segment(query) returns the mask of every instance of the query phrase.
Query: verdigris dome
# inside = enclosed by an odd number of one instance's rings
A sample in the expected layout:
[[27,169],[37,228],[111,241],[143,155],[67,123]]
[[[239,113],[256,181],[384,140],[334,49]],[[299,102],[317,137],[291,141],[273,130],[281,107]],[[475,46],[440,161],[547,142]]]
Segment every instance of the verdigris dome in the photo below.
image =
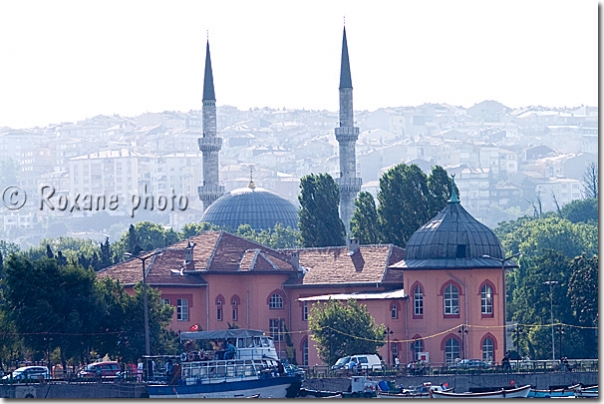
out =
[[[451,199],[443,210],[432,219],[421,227],[409,238],[405,250],[405,259],[401,266],[407,268],[472,268],[501,267],[501,259],[503,259],[503,248],[497,236],[486,226],[478,221],[461,206],[454,191]],[[484,258],[485,254],[496,259]]]
[[250,186],[233,190],[227,193],[211,204],[201,217],[201,222],[207,222],[236,231],[241,224],[248,224],[256,231],[271,229],[279,222],[285,227],[298,228],[298,212],[293,204],[275,193],[262,188],[258,188],[250,181]]

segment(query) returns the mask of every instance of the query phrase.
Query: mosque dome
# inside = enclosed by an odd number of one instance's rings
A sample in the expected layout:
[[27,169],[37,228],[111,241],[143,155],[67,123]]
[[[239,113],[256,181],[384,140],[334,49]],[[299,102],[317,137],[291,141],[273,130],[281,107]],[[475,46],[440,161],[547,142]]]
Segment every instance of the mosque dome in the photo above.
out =
[[[450,200],[445,208],[436,216],[417,230],[408,240],[405,250],[404,268],[478,268],[501,267],[501,261],[503,257],[503,248],[497,236],[486,226],[478,221],[462,207],[454,191]],[[506,266],[516,266],[511,263],[506,263]],[[486,255],[496,259],[485,258]]]
[[256,231],[272,229],[279,222],[285,227],[297,229],[299,219],[297,209],[291,202],[268,190],[256,187],[252,180],[247,187],[233,190],[225,194],[211,204],[201,217],[201,222],[207,222],[236,231],[241,224],[248,224]]

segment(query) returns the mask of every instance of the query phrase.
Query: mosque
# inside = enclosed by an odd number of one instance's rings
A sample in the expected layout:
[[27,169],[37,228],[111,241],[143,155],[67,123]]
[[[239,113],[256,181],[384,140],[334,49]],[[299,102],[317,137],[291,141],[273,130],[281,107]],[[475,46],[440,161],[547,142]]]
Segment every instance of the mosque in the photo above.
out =
[[[281,357],[295,355],[297,364],[310,367],[323,364],[308,330],[308,317],[311,304],[322,301],[354,299],[366,306],[376,322],[387,327],[387,344],[378,350],[385,363],[393,364],[395,354],[403,364],[420,359],[432,366],[441,366],[462,358],[481,358],[488,361],[500,361],[506,348],[505,321],[505,270],[517,267],[504,257],[502,245],[493,232],[470,215],[453,192],[447,206],[436,216],[413,234],[404,249],[391,244],[361,245],[355,239],[348,239],[346,246],[275,250],[224,231],[208,231],[168,247],[148,260],[145,270],[148,285],[160,291],[163,302],[175,307],[171,328],[177,331],[192,329],[213,330],[227,329],[229,325],[264,330],[274,336]],[[218,180],[218,155],[222,142],[216,133],[216,108],[209,47],[209,43],[206,48],[206,60],[203,96],[203,137],[198,140],[203,156],[203,184],[198,190],[205,210],[201,220],[236,229],[238,224],[246,222],[257,228],[267,228],[278,222],[285,225],[297,223],[296,209],[290,203],[269,191],[257,188],[251,179],[248,187],[225,193]],[[340,125],[334,131],[340,146],[340,176],[337,180],[341,196],[340,215],[348,230],[355,197],[362,184],[355,171],[355,144],[359,131],[353,124],[352,85],[346,33],[344,28],[340,80]],[[134,285],[142,280],[140,259],[131,259],[100,271],[97,276],[118,279],[131,294]]]

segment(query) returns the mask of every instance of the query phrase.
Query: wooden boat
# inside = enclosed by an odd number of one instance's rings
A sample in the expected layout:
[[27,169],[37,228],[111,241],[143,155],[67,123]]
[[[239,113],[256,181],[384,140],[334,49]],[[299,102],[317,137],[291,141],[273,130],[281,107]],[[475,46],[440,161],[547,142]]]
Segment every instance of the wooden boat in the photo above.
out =
[[432,398],[456,398],[471,399],[476,398],[480,399],[487,398],[526,398],[530,392],[531,386],[527,385],[518,388],[510,389],[502,389],[497,391],[476,393],[469,392],[461,393],[434,391],[430,391],[429,393]]
[[257,394],[267,398],[278,398],[295,397],[301,385],[302,376],[294,367],[286,366],[279,359],[272,338],[264,335],[264,331],[244,329],[230,329],[217,331],[181,332],[180,337],[181,341],[195,340],[203,342],[199,346],[205,346],[208,341],[231,341],[235,347],[234,351],[203,351],[182,353],[174,365],[174,373],[169,381],[165,383],[148,384],[147,389],[150,398],[242,398],[251,397]]
[[575,389],[575,397],[580,398],[597,398],[599,397],[598,392],[598,385],[594,385],[596,386],[584,387],[579,387]]
[[565,388],[555,389],[548,389],[550,390],[542,389],[531,389],[527,397],[532,398],[540,398],[563,397],[571,397],[575,396],[575,389],[580,388],[582,384],[576,384]]
[[[408,390],[402,393],[389,393],[385,391],[378,391],[377,396],[379,398],[430,398],[430,392],[420,393],[416,393],[412,391]],[[452,388],[441,389],[437,391],[451,392],[456,389]],[[441,387],[439,386],[432,386],[435,387]]]

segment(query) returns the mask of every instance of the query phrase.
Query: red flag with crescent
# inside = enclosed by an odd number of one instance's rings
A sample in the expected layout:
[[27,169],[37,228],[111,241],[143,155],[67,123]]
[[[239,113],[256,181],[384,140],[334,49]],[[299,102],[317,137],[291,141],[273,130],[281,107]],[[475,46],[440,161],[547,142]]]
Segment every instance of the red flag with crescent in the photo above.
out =
[[189,327],[190,331],[199,331],[199,325],[197,324],[195,324]]

